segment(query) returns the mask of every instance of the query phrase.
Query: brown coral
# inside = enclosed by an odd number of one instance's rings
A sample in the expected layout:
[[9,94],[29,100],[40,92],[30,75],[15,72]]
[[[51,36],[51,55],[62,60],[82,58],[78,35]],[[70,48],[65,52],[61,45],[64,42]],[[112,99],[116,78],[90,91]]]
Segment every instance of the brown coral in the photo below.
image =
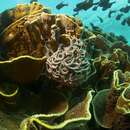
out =
[[52,53],[56,51],[58,47],[61,42],[61,40],[63,40],[63,44],[66,44],[66,39],[68,39],[68,37],[73,36],[80,37],[80,35],[82,28],[83,27],[80,27],[78,20],[77,22],[71,18],[65,15],[54,15],[42,12],[43,13],[37,13],[32,15],[28,15],[20,19],[13,23],[4,30],[0,35],[0,47],[4,54],[1,57],[4,55],[4,59],[8,59],[16,57],[23,55],[30,55],[36,57],[48,56],[52,55]]
[[[130,103],[129,96],[129,91],[130,73],[128,72],[122,73],[122,71],[121,70],[118,70],[114,71],[112,84],[110,89],[106,89],[99,91],[97,95],[95,97],[93,101],[94,115],[96,120],[98,124],[105,128],[112,128],[112,130],[118,130],[118,129],[122,130],[126,130],[126,128],[130,128],[129,126],[124,127],[126,122],[124,121],[128,121],[128,117],[127,117],[130,112],[129,101]],[[118,125],[119,121],[121,123]],[[99,111],[99,109],[101,110],[103,111]]]
[[6,10],[0,14],[0,32],[4,30],[3,29],[10,25],[10,24],[23,17],[27,15],[32,15],[38,13],[40,13],[44,11],[44,12],[48,12],[49,14],[50,10],[48,8],[38,3],[34,2],[35,3],[27,4],[19,4],[14,8]]

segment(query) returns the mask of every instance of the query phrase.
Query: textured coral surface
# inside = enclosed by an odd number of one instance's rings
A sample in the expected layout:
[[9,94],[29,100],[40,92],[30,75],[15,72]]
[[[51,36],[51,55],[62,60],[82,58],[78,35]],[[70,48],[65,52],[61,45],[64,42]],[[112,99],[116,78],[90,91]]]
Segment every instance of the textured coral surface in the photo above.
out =
[[[18,5],[12,9],[7,10],[2,13],[0,19],[0,130],[102,130],[106,129],[113,130],[130,130],[130,120],[129,116],[130,112],[130,48],[125,42],[126,40],[111,33],[105,33],[99,28],[85,28],[80,20],[63,14],[53,15],[48,8],[43,5],[35,2],[31,4],[22,4]],[[5,22],[7,17],[8,22]]]

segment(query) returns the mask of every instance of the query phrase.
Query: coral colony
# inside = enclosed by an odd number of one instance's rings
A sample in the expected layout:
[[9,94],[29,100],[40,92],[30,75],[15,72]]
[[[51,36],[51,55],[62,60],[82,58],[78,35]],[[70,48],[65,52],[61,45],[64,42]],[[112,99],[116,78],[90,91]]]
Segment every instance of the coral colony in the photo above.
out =
[[104,33],[99,27],[85,28],[80,20],[63,14],[59,14],[55,15],[51,13],[50,9],[36,2],[32,2],[29,4],[20,4],[13,8],[5,11],[1,13],[0,26],[0,103],[0,126],[0,130],[78,130],[100,130],[104,129],[119,130],[126,130],[130,129],[130,116],[129,118],[130,110],[130,63],[129,59],[130,53],[130,49],[125,39],[115,35],[112,33]]

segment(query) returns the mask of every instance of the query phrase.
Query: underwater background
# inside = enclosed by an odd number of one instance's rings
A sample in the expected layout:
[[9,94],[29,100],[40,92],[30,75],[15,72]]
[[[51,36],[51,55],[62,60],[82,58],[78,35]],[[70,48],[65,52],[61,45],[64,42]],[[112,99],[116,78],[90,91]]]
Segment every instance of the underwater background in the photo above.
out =
[[[84,25],[90,26],[90,23],[92,23],[97,26],[101,27],[105,32],[114,32],[115,34],[124,36],[130,44],[130,26],[126,25],[121,25],[121,21],[123,21],[123,19],[130,16],[130,11],[127,12],[129,13],[124,13],[120,20],[116,21],[118,20],[115,19],[118,14],[120,14],[119,12],[120,8],[125,7],[130,5],[130,3],[128,3],[128,0],[110,0],[110,2],[116,1],[115,2],[111,7],[104,11],[103,12],[101,7],[100,7],[95,11],[92,10],[92,8],[89,9],[85,11],[86,10],[81,10],[77,16],[76,17],[80,18]],[[46,6],[50,7],[52,11],[52,13],[56,14],[61,13],[69,15],[73,15],[74,13],[73,9],[75,8],[78,3],[85,1],[86,0],[39,0],[37,1]],[[30,0],[1,0],[0,3],[0,12],[5,11],[3,10],[7,9],[14,7],[16,4],[25,3],[30,3]],[[56,10],[56,5],[62,2],[69,5],[67,6],[65,6],[59,10],[57,8]],[[110,18],[109,19],[108,14],[110,10],[116,10],[117,12],[112,14],[112,17]],[[98,20],[98,16],[102,18],[103,20],[102,24],[99,19]],[[97,2],[100,0],[95,0],[92,2]]]

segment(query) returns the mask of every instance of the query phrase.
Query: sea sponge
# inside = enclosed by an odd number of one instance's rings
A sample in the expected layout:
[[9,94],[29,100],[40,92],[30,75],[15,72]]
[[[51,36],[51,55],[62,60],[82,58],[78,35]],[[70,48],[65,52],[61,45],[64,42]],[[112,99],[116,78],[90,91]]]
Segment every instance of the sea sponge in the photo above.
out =
[[[29,5],[30,9],[34,8],[34,13],[32,12],[28,13],[28,9],[24,17],[22,17],[11,24],[6,28],[4,30],[0,35],[0,60],[2,60],[0,63],[0,71],[2,74],[2,78],[6,78],[10,80],[21,82],[27,81],[31,82],[36,79],[34,78],[29,78],[32,80],[28,80],[28,77],[33,77],[33,74],[29,73],[31,72],[35,72],[33,71],[37,69],[30,69],[30,64],[26,64],[26,59],[31,56],[31,59],[36,59],[34,60],[29,60],[35,62],[36,62],[38,68],[38,76],[42,71],[42,67],[38,65],[41,60],[41,59],[45,59],[44,56],[47,58],[53,54],[58,48],[61,44],[68,46],[68,41],[70,36],[80,37],[80,34],[82,30],[82,27],[79,22],[68,16],[63,14],[55,15],[43,12],[37,12],[39,8],[34,4],[35,5]],[[20,5],[16,8],[20,9],[24,9],[24,5]],[[21,69],[19,69],[20,65],[21,64],[27,65]],[[24,59],[20,64],[20,59]],[[18,66],[14,66],[16,65],[16,61]],[[44,64],[46,62],[43,62],[42,65]],[[27,72],[29,75],[30,76],[27,76]],[[36,11],[35,13],[35,9],[36,7]],[[28,72],[27,71],[24,70],[28,70]],[[20,57],[25,57],[23,58]],[[39,72],[40,69],[40,73]]]
[[[70,105],[67,101],[62,99],[64,98],[60,96],[58,100],[63,102],[60,102],[52,103],[58,106],[53,106],[52,109],[57,110],[55,109],[60,108],[61,111],[53,111],[47,114],[35,114],[24,119],[21,124],[20,126],[21,130],[30,130],[34,128],[34,129],[38,129],[57,130],[63,130],[63,129],[67,130],[71,130],[75,129],[77,130],[83,127],[91,119],[90,106],[93,95],[94,90],[89,90],[85,95],[82,100],[70,109],[69,108],[68,106]],[[48,98],[50,99],[50,97],[48,94]],[[55,96],[54,98],[55,100],[56,95],[53,96]],[[51,100],[50,102],[46,102],[50,104]],[[61,95],[59,92],[58,95]],[[66,104],[67,103],[69,104]]]

